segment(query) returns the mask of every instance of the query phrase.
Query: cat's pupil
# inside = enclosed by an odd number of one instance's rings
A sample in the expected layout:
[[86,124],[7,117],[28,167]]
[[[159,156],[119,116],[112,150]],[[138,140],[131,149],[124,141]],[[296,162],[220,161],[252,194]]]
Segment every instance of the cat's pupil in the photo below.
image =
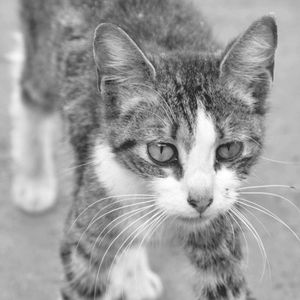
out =
[[158,143],[157,144],[153,143],[155,144],[150,144],[147,146],[148,150],[148,154],[151,160],[155,162],[156,163],[167,163],[171,161],[175,156],[175,146],[170,144]]
[[160,146],[160,153],[162,156],[162,152],[164,151],[164,146]]
[[231,157],[229,156],[234,156],[238,154],[240,150],[240,145],[237,143],[232,143],[228,145],[227,146],[228,156]]
[[241,142],[232,142],[221,145],[217,150],[217,158],[220,160],[229,160],[233,159],[237,157],[242,153],[243,145]]

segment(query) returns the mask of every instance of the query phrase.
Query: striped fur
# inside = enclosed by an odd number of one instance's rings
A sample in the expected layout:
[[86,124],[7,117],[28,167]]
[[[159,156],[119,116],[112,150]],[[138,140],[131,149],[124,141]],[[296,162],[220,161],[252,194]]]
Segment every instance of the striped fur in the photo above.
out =
[[[66,224],[61,250],[61,257],[65,273],[65,286],[62,291],[63,299],[78,300],[89,299],[114,300],[125,299],[129,300],[156,299],[161,295],[160,279],[150,270],[143,248],[153,240],[172,236],[185,254],[194,270],[193,292],[196,300],[242,300],[250,298],[242,267],[242,248],[239,236],[239,227],[230,218],[228,211],[236,205],[237,188],[246,177],[261,152],[264,132],[265,101],[270,89],[277,38],[275,20],[268,15],[253,23],[247,31],[223,49],[212,39],[209,26],[192,5],[178,0],[48,0],[22,0],[22,10],[27,58],[22,81],[22,90],[33,106],[50,115],[57,107],[62,109],[70,127],[70,139],[76,158],[76,184],[73,203]],[[171,143],[176,149],[177,157],[166,165],[153,162],[146,147],[152,143]],[[242,152],[234,159],[225,162],[217,159],[216,152],[219,146],[236,140],[243,144]],[[132,277],[136,277],[143,288],[137,290],[133,285]]]

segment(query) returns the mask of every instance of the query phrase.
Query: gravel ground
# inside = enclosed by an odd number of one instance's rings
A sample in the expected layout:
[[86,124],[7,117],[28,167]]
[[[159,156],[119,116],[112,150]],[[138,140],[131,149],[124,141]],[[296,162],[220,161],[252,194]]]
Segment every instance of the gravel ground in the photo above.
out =
[[[11,182],[9,135],[10,130],[9,107],[11,88],[11,79],[9,75],[9,63],[5,56],[14,46],[12,34],[18,28],[17,17],[17,0],[1,0],[0,5],[0,62],[1,66],[0,79],[0,196],[1,201],[0,220],[0,300],[26,299],[31,300],[50,300],[57,299],[59,284],[62,276],[58,255],[58,248],[63,222],[69,205],[67,185],[62,183],[58,205],[48,213],[38,216],[26,215],[14,207],[10,198],[10,180]],[[294,0],[229,0],[225,1],[209,0],[195,0],[215,29],[215,36],[224,43],[237,34],[256,18],[271,11],[276,14],[279,27],[279,45],[276,64],[274,90],[270,100],[271,108],[268,120],[267,144],[263,159],[254,171],[250,184],[286,184],[300,187],[300,92],[299,88],[300,68],[300,33],[300,1]],[[254,239],[248,234],[249,251],[248,276],[251,287],[258,299],[265,300],[300,300],[300,244],[292,234],[281,224],[262,214],[256,214],[267,230],[251,215],[248,216],[257,229],[264,243],[268,257],[270,269],[261,277],[263,262]],[[275,196],[255,196],[250,199],[257,202],[271,210],[287,223],[293,230],[300,234],[300,215],[289,203]],[[164,252],[163,257],[167,267],[163,272],[163,277],[166,282],[168,294],[162,299],[188,299],[186,290],[168,289],[168,284],[175,280],[179,262],[175,263],[176,255],[171,256]],[[300,207],[300,190],[269,189],[264,192],[278,193],[287,198]],[[65,174],[66,165],[59,162],[62,180],[67,181]],[[69,152],[65,148],[61,156],[67,157]],[[154,259],[154,264],[158,265],[161,260]],[[269,160],[279,160],[287,163],[274,162]],[[178,279],[182,282],[182,275]]]

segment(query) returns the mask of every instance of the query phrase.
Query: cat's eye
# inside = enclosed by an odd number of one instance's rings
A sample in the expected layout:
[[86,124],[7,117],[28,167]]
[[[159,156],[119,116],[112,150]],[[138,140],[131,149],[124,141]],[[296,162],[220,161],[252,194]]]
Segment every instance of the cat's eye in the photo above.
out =
[[151,143],[147,145],[147,147],[148,155],[152,161],[158,164],[165,165],[177,160],[178,153],[176,148],[173,144],[167,143]]
[[231,142],[223,144],[218,147],[216,152],[217,160],[220,161],[231,161],[235,159],[240,156],[243,150],[243,143],[238,141],[233,141],[235,142]]

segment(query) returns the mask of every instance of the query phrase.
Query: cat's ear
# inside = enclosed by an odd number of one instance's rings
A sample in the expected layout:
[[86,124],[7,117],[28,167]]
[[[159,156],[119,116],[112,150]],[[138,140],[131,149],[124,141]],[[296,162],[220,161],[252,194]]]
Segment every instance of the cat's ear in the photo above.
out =
[[225,52],[220,65],[220,75],[224,84],[234,92],[239,93],[239,95],[245,95],[244,99],[251,104],[251,102],[258,103],[266,98],[270,88],[271,83],[273,79],[274,59],[275,52],[277,45],[277,28],[275,20],[273,16],[269,15],[261,18],[256,21],[240,36],[231,44]]
[[130,82],[141,83],[155,78],[155,70],[153,66],[146,56],[133,40],[129,36],[127,33],[117,26],[109,23],[102,23],[96,28],[94,38],[94,57],[97,67],[99,85],[99,89],[107,82],[112,82],[117,84]]

